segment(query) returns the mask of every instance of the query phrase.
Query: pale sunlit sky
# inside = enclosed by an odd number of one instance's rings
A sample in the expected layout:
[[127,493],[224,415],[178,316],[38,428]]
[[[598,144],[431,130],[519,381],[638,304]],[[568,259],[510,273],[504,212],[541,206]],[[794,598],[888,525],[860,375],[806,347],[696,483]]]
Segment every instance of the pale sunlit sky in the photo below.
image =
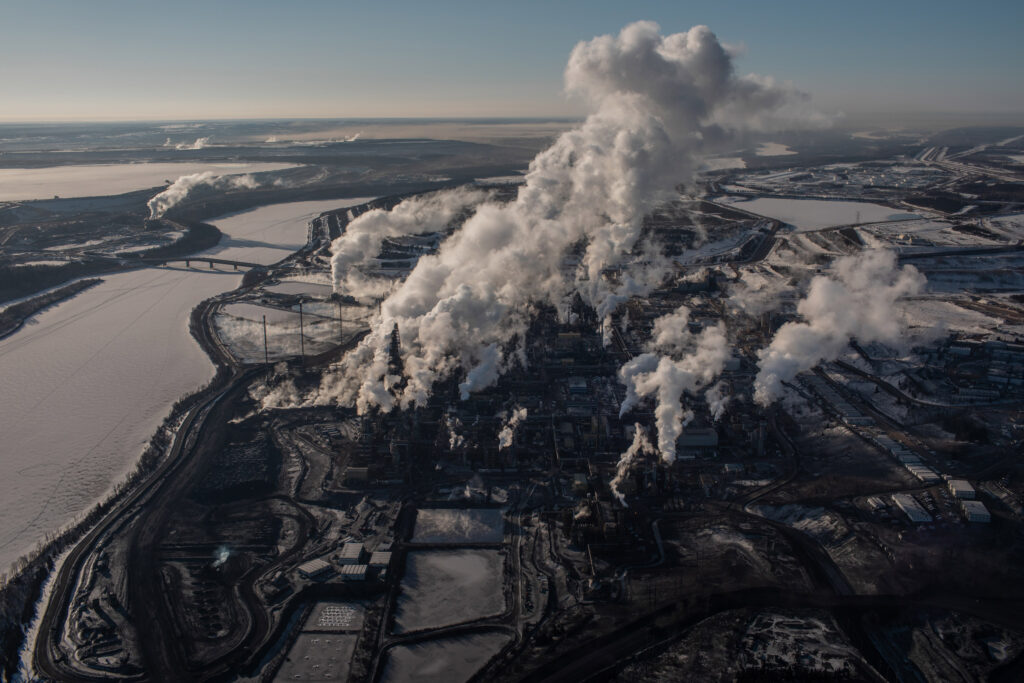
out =
[[634,19],[656,20],[667,34],[698,24],[707,24],[724,42],[744,47],[737,70],[775,76],[811,93],[816,106],[829,112],[941,112],[1013,116],[1024,111],[1024,46],[1024,3],[1003,1],[772,2],[602,1],[485,1],[414,0],[387,2],[224,0],[153,2],[146,0],[3,0],[0,4],[0,121],[317,117],[373,117],[572,116],[581,110],[562,93],[562,69],[576,42],[616,31]]

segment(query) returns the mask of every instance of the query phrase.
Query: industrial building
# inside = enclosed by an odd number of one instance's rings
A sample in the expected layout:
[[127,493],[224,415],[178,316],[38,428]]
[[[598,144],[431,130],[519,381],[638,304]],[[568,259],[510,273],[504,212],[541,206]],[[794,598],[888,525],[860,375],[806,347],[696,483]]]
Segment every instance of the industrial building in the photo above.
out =
[[365,581],[368,568],[367,564],[353,564],[349,565],[346,565],[341,568],[340,576],[343,581]]
[[358,565],[363,561],[364,549],[362,543],[345,543],[342,547],[341,551],[336,555],[336,560],[341,566],[350,565]]
[[927,523],[932,521],[932,518],[911,494],[892,494],[893,501],[907,516],[911,522],[918,523]]
[[961,479],[953,479],[948,482],[948,487],[953,496],[959,499],[966,499],[973,500],[976,496],[975,490],[968,481]]
[[989,523],[991,520],[991,516],[985,505],[981,501],[971,500],[961,500],[961,506],[966,522]]
[[376,551],[371,554],[369,561],[369,567],[380,568],[386,568],[390,565],[392,554],[390,551]]
[[299,565],[298,570],[303,577],[308,579],[319,580],[325,578],[333,573],[334,570],[331,564],[322,558],[316,558]]

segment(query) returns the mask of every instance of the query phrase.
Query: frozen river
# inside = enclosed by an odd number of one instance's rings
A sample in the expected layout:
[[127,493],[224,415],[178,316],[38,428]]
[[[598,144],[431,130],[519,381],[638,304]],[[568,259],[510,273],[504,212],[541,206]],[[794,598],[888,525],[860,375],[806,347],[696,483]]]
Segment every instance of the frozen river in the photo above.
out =
[[163,185],[184,175],[205,172],[211,172],[219,175],[263,172],[291,168],[297,165],[289,163],[249,163],[156,162],[150,163],[55,166],[38,168],[0,168],[0,201],[21,201],[52,198],[56,195],[64,198],[114,195]]
[[[188,333],[189,313],[200,301],[239,286],[242,273],[231,271],[202,268],[152,268],[106,276],[103,283],[31,319],[18,333],[0,342],[0,484],[0,573],[52,532],[77,518],[103,497],[130,470],[175,401],[206,383],[214,373],[213,365]],[[367,198],[293,203],[268,206],[210,221],[226,234],[219,245],[205,253],[238,260],[270,264],[304,245],[308,219],[326,210],[363,203]]]

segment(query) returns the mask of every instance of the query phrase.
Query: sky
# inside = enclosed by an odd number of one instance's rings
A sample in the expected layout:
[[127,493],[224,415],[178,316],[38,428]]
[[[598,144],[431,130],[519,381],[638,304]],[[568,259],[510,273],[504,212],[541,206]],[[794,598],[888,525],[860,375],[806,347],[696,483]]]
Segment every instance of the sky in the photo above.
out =
[[706,23],[724,42],[741,48],[737,71],[773,76],[807,91],[821,111],[850,115],[937,112],[1015,116],[1024,110],[1024,47],[1024,3],[1009,0],[961,2],[903,0],[843,2],[756,1],[592,1],[330,0],[219,0],[160,2],[145,0],[0,0],[0,120],[11,121],[326,117],[535,117],[580,115],[583,105],[565,98],[561,75],[573,45],[640,19],[653,20],[668,34]]

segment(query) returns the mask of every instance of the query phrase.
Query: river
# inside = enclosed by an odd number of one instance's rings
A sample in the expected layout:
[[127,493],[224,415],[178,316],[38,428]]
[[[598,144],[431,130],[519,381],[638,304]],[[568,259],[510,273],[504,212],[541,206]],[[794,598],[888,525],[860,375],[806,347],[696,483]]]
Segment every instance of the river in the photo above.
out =
[[[200,301],[239,286],[242,273],[227,269],[209,270],[204,264],[196,268],[172,267],[150,268],[104,276],[104,282],[30,319],[18,333],[0,342],[0,517],[0,574],[47,536],[83,515],[127,475],[176,400],[207,383],[215,368],[188,332],[189,313]],[[364,203],[368,198],[281,204],[263,207],[209,221],[225,233],[219,245],[205,253],[231,259],[269,264],[280,260],[304,245],[308,219],[326,210]]]

